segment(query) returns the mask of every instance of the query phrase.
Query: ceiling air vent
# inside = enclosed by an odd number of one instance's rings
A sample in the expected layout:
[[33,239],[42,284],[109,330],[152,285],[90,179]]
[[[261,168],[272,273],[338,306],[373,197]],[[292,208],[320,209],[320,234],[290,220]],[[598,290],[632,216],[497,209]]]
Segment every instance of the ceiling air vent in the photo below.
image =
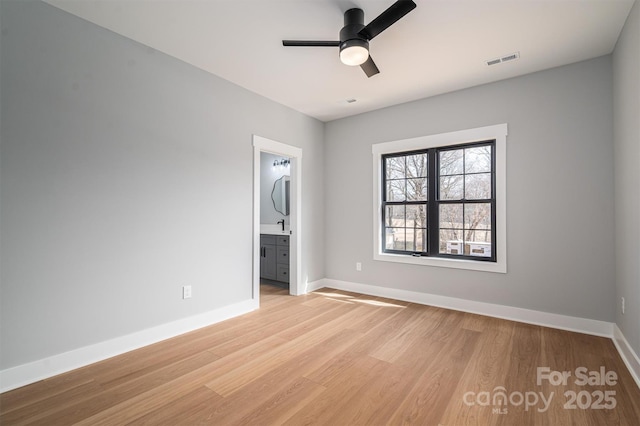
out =
[[519,52],[515,52],[515,53],[510,54],[502,57],[493,59],[486,61],[486,64],[489,66],[515,60],[520,58],[520,54]]

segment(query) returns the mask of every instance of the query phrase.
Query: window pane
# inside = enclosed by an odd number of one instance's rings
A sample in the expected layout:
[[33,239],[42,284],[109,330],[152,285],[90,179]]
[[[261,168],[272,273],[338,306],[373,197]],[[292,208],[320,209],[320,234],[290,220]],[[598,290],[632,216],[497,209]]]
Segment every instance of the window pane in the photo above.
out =
[[385,160],[386,175],[386,179],[402,179],[406,177],[405,168],[405,159],[404,155],[399,157],[387,157]]
[[487,230],[488,231],[467,231],[467,238],[465,242],[465,253],[470,256],[485,257],[491,257],[491,232]]
[[463,186],[463,175],[454,175],[452,176],[448,176],[440,177],[439,196],[439,200],[458,200],[463,198],[464,187]]
[[426,230],[424,229],[414,228],[416,229],[406,229],[406,250],[414,252],[426,252],[426,239],[425,241]]
[[387,206],[386,211],[385,218],[386,226],[393,227],[405,227],[405,206],[402,205],[398,206]]
[[491,243],[491,229],[485,230],[473,230],[465,231],[465,242],[474,242]]
[[386,228],[385,237],[385,249],[390,250],[405,250],[405,228]]
[[462,230],[440,230],[439,253],[456,254],[460,255],[464,254],[464,246],[462,236],[463,233]]
[[427,252],[427,229],[417,229],[416,240],[416,249],[415,251],[423,252]]
[[427,164],[428,160],[428,156],[425,152],[424,154],[418,154],[406,156],[406,177],[409,178],[426,177],[428,170]]
[[491,173],[482,173],[480,174],[473,174],[465,176],[465,199],[491,199]]
[[485,233],[490,240],[490,231],[473,231],[467,236],[471,238],[464,240],[461,239],[461,231],[443,230],[440,233],[440,253],[481,257],[491,257],[491,241],[481,241],[484,235]]
[[407,179],[406,184],[406,197],[407,201],[426,201],[428,192],[427,183],[427,178],[419,178],[417,179]]
[[459,174],[463,173],[464,169],[463,152],[464,152],[463,148],[458,150],[452,150],[440,151],[439,156],[439,175],[448,175]]
[[440,228],[446,228],[463,229],[463,204],[440,204],[439,215]]
[[469,230],[480,229],[491,229],[491,203],[467,203],[464,208],[464,228]]
[[405,201],[405,186],[406,180],[387,180],[386,197],[386,201],[392,202],[397,201]]
[[470,173],[491,172],[491,146],[482,146],[465,149],[465,173]]
[[406,228],[426,228],[426,205],[406,205]]

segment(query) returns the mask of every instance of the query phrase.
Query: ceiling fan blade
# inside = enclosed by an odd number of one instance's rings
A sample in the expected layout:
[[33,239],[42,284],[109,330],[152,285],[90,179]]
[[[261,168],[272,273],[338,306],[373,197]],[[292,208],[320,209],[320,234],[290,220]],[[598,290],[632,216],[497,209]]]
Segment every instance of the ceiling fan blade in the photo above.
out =
[[398,0],[362,29],[358,34],[368,40],[371,40],[399,20],[416,7],[416,3],[411,0]]
[[370,55],[367,60],[364,63],[360,65],[362,69],[366,74],[369,78],[379,73],[380,72],[378,68],[371,57]]
[[283,46],[306,47],[339,47],[340,43],[339,41],[315,41],[293,40],[282,40]]

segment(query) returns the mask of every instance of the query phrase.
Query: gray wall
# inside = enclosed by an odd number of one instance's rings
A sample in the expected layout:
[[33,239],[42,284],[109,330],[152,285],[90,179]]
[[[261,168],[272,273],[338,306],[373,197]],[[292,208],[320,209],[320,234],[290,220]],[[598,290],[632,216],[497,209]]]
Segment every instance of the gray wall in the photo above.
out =
[[[640,215],[640,5],[637,1],[629,16],[615,49],[613,57],[614,97],[615,182],[616,266],[616,322],[636,354],[640,354],[640,227],[639,219]],[[626,304],[625,315],[621,313],[620,298],[625,296]]]
[[[607,321],[614,321],[614,273],[612,77],[610,56],[384,109],[328,123],[326,131],[326,274],[328,278],[493,303]],[[372,261],[372,144],[508,122],[507,155],[507,228],[508,274],[498,274]],[[356,272],[355,262],[362,262],[362,272]]]
[[278,221],[284,219],[287,227],[290,223],[290,215],[284,215],[277,211],[275,209],[272,197],[272,193],[275,181],[285,175],[290,176],[290,166],[286,168],[279,167],[273,168],[274,160],[281,160],[286,157],[263,152],[261,154],[261,167],[260,172],[261,176],[260,181],[261,186],[260,199],[260,224],[276,225]]
[[[640,290],[639,171],[639,8],[636,3],[613,56],[597,59],[323,124],[160,53],[39,2],[1,1],[0,192],[0,370],[242,301],[251,296],[252,133],[303,148],[303,280],[312,281],[325,277],[617,322],[636,351],[640,353]],[[372,261],[371,144],[482,126],[508,122],[508,274],[496,274]],[[181,286],[193,285],[194,299],[181,301]],[[618,309],[620,296],[627,297],[627,312],[623,317]],[[363,272],[355,272],[355,262],[363,262]]]
[[[163,54],[39,2],[1,1],[1,88],[1,288],[1,370],[252,298],[252,133],[303,148],[303,170],[303,277],[311,281],[324,277],[323,219],[316,212],[323,207],[323,124]],[[181,300],[181,286],[193,285],[193,299]]]

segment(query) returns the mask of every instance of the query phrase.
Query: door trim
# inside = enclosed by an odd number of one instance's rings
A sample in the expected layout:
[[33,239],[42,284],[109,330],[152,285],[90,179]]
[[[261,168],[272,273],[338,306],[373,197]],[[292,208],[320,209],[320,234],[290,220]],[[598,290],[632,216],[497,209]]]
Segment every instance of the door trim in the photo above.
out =
[[254,159],[253,174],[253,279],[252,298],[259,303],[260,291],[260,256],[259,252],[260,246],[260,153],[265,152],[290,157],[291,177],[290,224],[290,295],[300,295],[305,293],[302,277],[302,258],[301,254],[302,216],[302,149],[262,137],[254,134],[252,139]]

